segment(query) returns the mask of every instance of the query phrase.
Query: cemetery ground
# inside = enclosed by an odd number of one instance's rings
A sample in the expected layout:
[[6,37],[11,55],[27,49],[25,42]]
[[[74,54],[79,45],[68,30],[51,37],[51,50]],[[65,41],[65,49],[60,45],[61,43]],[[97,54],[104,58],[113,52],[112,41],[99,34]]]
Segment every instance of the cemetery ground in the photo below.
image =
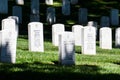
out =
[[[4,63],[0,63],[0,79],[22,80],[119,80],[120,78],[120,49],[118,48],[114,48],[111,50],[100,49],[99,46],[98,42],[96,43],[97,47],[97,54],[95,55],[87,55],[81,54],[81,49],[79,46],[75,46],[75,65],[69,66],[60,65],[58,62],[58,47],[52,45],[51,40],[44,40],[45,52],[30,52],[28,49],[28,40],[27,35],[20,35],[18,39],[17,48],[16,63],[14,64]],[[114,45],[114,42],[113,43]]]
[[[44,34],[45,38],[44,43],[45,51],[43,52],[30,52],[28,49],[28,38],[26,34],[27,34],[27,25],[29,22],[29,18],[30,8],[29,10],[30,5],[29,0],[25,3],[26,5],[25,6],[21,6],[23,9],[23,22],[20,26],[20,34],[17,43],[16,62],[15,64],[3,63],[0,62],[0,79],[2,80],[6,79],[15,80],[120,80],[120,49],[118,48],[114,48],[114,46],[112,50],[107,50],[99,48],[98,40],[96,44],[97,46],[97,51],[96,55],[87,55],[81,54],[81,49],[79,46],[75,46],[75,65],[69,66],[64,66],[59,64],[58,61],[59,58],[58,53],[58,47],[56,47],[52,45],[51,36],[51,30],[50,26],[52,26],[46,23],[46,8],[49,7],[41,3],[40,9],[41,11],[40,16],[40,21],[44,23]],[[74,24],[78,24],[77,19],[78,15],[77,14],[79,8],[82,7],[88,8],[90,14],[88,15],[88,19],[97,21],[99,24],[100,17],[103,15],[108,15],[111,7],[120,9],[119,8],[120,4],[118,2],[114,1],[104,2],[101,0],[94,0],[92,3],[92,0],[85,0],[84,1],[80,1],[78,2],[82,5],[75,5],[77,6],[72,5],[71,9],[73,13],[69,16],[64,16],[60,13],[61,9],[61,4],[60,4],[56,2],[53,7],[55,7],[57,13],[56,18],[56,22],[58,23],[62,23],[66,25],[66,30],[71,30],[71,26]],[[13,8],[11,7],[17,4],[11,2],[14,0],[9,0],[9,9],[9,15],[4,14],[0,14],[2,15],[0,18],[1,20],[11,15],[12,13],[11,9]],[[113,45],[114,45],[114,41],[113,40]],[[72,16],[74,17],[69,17]]]

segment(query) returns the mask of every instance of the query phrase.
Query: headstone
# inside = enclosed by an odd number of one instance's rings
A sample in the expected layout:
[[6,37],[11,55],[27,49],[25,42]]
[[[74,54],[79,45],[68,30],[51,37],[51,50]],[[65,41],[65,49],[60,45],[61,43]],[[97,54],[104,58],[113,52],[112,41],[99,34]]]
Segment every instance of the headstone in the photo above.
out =
[[7,14],[8,12],[8,0],[0,0],[0,13],[3,14]]
[[88,16],[87,18],[88,14],[88,10],[85,8],[80,8],[79,10],[78,17],[79,15],[79,20],[78,20],[80,25],[86,25],[88,21]]
[[93,21],[89,21],[87,26],[92,26],[96,28],[97,28],[97,22]]
[[[16,40],[15,36],[16,38],[17,33],[16,29],[15,20],[14,19],[10,19],[6,18],[7,19],[3,19],[2,22],[2,31],[0,31],[0,35],[1,37],[0,42],[1,40],[0,44],[1,42],[1,60],[2,62],[6,62],[15,63],[15,58],[16,52],[15,53],[16,50],[15,47],[16,43],[15,39]],[[15,41],[14,45],[15,44],[14,46],[12,41],[8,41],[11,40]],[[9,55],[4,55],[6,54],[11,54]],[[15,50],[14,52],[14,50],[11,49],[13,49],[15,49]],[[8,52],[10,51],[11,51],[12,52]],[[14,48],[12,48],[13,46]],[[10,50],[9,50],[9,47],[10,49]],[[6,51],[7,49],[8,51]],[[9,39],[10,38],[12,39]]]
[[60,33],[65,31],[65,27],[64,24],[53,24],[52,27],[52,43],[54,46],[58,46],[59,43],[58,36]]
[[22,7],[20,6],[13,6],[12,15],[13,16],[17,16],[19,19],[19,23],[22,23]]
[[119,10],[117,9],[111,9],[110,17],[111,19],[110,18],[111,22],[111,25],[115,25],[113,26],[119,25]]
[[82,32],[83,28],[82,30],[83,26],[79,25],[73,25],[72,28],[72,32],[74,33],[75,41],[75,45],[77,46],[81,46],[82,44]]
[[37,22],[32,22],[28,24],[28,32],[29,46],[29,51],[38,52],[44,52],[44,43],[43,30],[43,23]]
[[30,22],[39,22],[40,21],[40,17],[39,14],[31,14],[30,17]]
[[97,22],[93,21],[89,21],[87,26],[91,26],[95,27],[96,31],[96,38],[97,40],[98,30],[98,26]]
[[17,25],[18,23],[19,25],[19,17],[17,16],[8,16],[9,19],[14,19]]
[[120,48],[120,27],[118,27],[115,31],[115,45],[116,47]]
[[102,27],[104,28],[100,28],[100,38],[99,43],[100,41],[99,45],[100,43],[100,48],[105,49],[112,49],[112,29],[108,27]]
[[40,5],[38,4],[40,4],[39,1],[40,0],[31,0],[31,14],[39,14],[39,9]]
[[70,15],[70,1],[68,0],[62,0],[62,14],[65,15]]
[[45,3],[48,5],[53,5],[53,0],[45,0]]
[[2,30],[2,32],[1,36],[2,34],[1,39],[1,62],[11,63],[15,63],[16,61],[16,51],[17,39],[17,35],[16,31],[4,30]]
[[2,42],[2,30],[0,30],[0,38],[1,36],[0,43],[0,62],[1,60],[1,54]]
[[91,26],[85,26],[83,29],[83,38],[82,42],[83,40],[82,45],[82,54],[91,55],[96,55],[96,31],[95,27]]
[[2,22],[2,30],[5,30],[16,31],[16,27],[15,20],[14,19],[10,19],[6,18],[7,19],[3,19]]
[[70,32],[64,32],[60,34],[59,35],[59,63],[63,65],[74,65],[75,63],[75,46],[74,37],[74,33]]
[[55,10],[56,9],[52,7],[48,7],[47,10],[47,23],[52,24],[56,22]]
[[110,20],[108,16],[102,16],[100,22],[100,27],[110,27]]
[[78,2],[78,0],[71,0],[71,4],[77,4]]
[[24,0],[16,0],[16,3],[19,5],[24,5]]
[[17,31],[17,37],[19,34],[19,18],[16,16],[9,16],[8,19],[14,19],[16,24],[15,30]]

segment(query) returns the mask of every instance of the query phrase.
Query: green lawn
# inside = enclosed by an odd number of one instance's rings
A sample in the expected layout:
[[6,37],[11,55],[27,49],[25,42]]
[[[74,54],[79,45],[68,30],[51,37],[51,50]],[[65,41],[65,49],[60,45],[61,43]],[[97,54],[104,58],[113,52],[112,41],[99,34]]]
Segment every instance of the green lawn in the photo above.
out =
[[[0,63],[0,79],[2,80],[6,79],[15,80],[120,80],[120,49],[114,48],[111,50],[104,50],[99,48],[99,46],[97,46],[97,55],[91,56],[93,55],[85,55],[81,54],[81,52],[80,47],[76,46],[76,51],[75,58],[76,58],[75,62],[76,64],[72,66],[63,66],[59,64],[58,63],[58,48],[52,45],[51,41],[49,41],[45,40],[44,46],[45,48],[45,52],[42,53],[38,52],[29,52],[28,49],[28,41],[27,36],[20,36],[18,40],[17,47],[17,54],[16,63],[14,64],[4,63]],[[98,45],[98,42],[97,43]]]

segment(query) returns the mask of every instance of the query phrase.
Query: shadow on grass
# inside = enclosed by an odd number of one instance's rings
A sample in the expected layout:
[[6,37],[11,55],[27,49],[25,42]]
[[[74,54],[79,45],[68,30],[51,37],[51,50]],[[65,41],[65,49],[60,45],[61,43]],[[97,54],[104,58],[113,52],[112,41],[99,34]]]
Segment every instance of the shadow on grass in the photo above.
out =
[[112,62],[115,64],[120,65],[120,62]]
[[107,74],[100,74],[100,72],[98,72],[102,69],[97,66],[93,65],[84,65],[68,66],[64,66],[52,64],[44,64],[39,62],[36,62],[32,63],[26,63],[10,64],[0,63],[0,79],[5,80],[3,79],[18,80],[105,80],[112,79],[116,80],[120,79],[120,74],[111,74],[113,73]]

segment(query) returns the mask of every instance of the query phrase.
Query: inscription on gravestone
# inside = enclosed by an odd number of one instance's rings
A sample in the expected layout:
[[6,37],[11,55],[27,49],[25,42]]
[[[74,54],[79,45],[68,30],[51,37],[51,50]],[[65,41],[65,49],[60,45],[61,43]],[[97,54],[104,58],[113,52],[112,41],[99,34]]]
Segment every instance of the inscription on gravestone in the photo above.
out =
[[116,29],[115,32],[115,46],[119,48],[120,48],[120,27]]
[[84,54],[91,55],[95,55],[96,53],[96,38],[95,34],[96,32],[94,27],[86,26],[85,28],[84,26],[83,35],[83,41],[82,39],[83,43],[82,48],[82,53]]
[[39,39],[40,35],[40,30],[34,30],[34,45],[35,47],[39,47],[40,45],[40,37]]
[[74,41],[67,41],[69,42],[65,41],[64,43],[66,56],[65,54],[66,57],[67,55],[66,60],[73,60],[73,56],[72,55],[74,52]]
[[29,45],[29,51],[43,52],[44,52],[44,48],[43,35],[43,24],[39,22],[32,22],[28,24],[28,31]]
[[52,42],[54,46],[58,46],[59,45],[59,41],[58,36],[60,33],[65,31],[65,29],[64,24],[53,24],[52,27]]
[[60,62],[59,60],[60,64],[65,65],[74,65],[75,63],[75,44],[74,37],[74,33],[70,32],[64,32],[60,34],[59,35],[59,58]]
[[2,40],[1,49],[1,61],[4,62],[11,63],[15,63],[16,61],[16,49],[17,37],[17,33],[14,31],[6,30],[2,30],[2,38],[1,42]]

